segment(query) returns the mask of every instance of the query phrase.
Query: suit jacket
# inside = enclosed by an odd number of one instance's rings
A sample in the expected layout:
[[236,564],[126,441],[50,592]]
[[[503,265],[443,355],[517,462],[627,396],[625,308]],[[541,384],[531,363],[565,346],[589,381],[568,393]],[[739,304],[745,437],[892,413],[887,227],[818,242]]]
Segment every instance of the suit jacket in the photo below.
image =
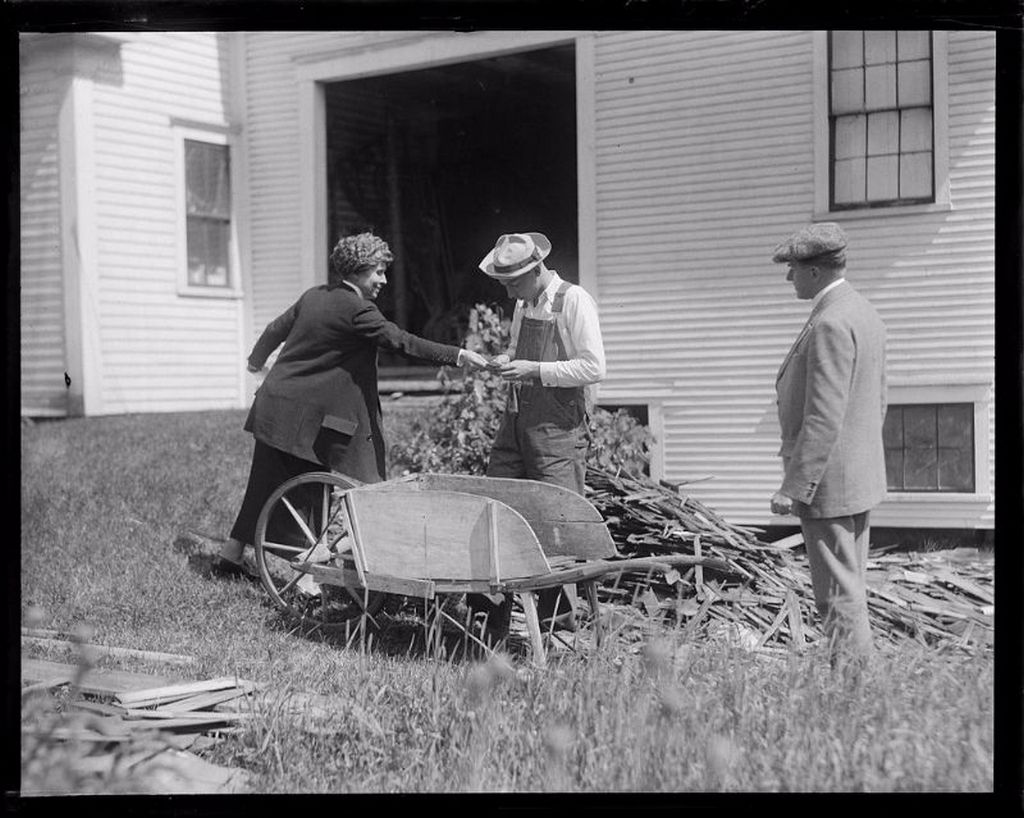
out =
[[886,408],[885,327],[872,305],[844,281],[821,298],[779,369],[776,384],[782,443],[779,453],[783,458],[784,478],[780,491],[794,500],[795,516],[818,518],[845,516],[868,510],[881,501],[887,488],[882,432]]
[[266,444],[306,460],[316,462],[364,482],[375,482],[386,478],[385,448],[378,391],[377,350],[382,347],[441,364],[455,364],[460,348],[419,338],[387,320],[373,303],[345,285],[334,288],[320,286],[307,290],[291,307],[267,325],[247,359],[253,367],[262,367],[271,352],[284,342],[278,358],[257,391],[244,428]]

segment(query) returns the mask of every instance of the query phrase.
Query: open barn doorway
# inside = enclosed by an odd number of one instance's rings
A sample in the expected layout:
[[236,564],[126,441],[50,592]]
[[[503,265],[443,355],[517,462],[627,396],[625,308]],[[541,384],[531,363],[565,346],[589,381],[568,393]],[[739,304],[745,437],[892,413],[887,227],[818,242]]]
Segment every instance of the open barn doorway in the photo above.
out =
[[[482,274],[476,266],[501,233],[531,230],[546,233],[553,245],[550,265],[569,281],[578,281],[575,46],[568,44],[494,57],[331,83],[325,86],[328,183],[328,251],[339,236],[370,229],[388,241],[396,258],[377,304],[386,315],[404,328],[433,340],[460,344],[470,308],[477,302],[500,305],[508,316],[512,310],[503,288]],[[381,354],[381,367],[409,368],[408,359]]]

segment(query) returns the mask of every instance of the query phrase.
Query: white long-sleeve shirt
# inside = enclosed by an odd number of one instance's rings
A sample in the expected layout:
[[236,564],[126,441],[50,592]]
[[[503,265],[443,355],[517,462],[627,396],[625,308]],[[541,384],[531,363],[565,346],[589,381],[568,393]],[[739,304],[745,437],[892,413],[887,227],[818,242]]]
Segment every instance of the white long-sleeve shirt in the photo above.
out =
[[535,306],[517,299],[511,327],[511,341],[508,352],[511,357],[515,349],[523,317],[544,320],[556,320],[569,360],[540,363],[540,379],[543,386],[569,387],[596,384],[605,377],[605,357],[596,304],[593,298],[580,286],[571,287],[565,294],[561,313],[552,313],[552,301],[563,280],[552,270],[552,279],[538,298]]

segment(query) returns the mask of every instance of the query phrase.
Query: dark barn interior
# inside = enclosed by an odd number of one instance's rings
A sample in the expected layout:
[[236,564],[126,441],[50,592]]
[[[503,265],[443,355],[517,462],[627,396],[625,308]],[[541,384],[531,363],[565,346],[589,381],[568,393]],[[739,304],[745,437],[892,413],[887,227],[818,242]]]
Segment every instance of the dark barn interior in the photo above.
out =
[[[385,314],[405,329],[438,341],[460,344],[470,308],[477,302],[498,305],[509,315],[511,306],[502,287],[479,271],[477,265],[501,233],[532,230],[545,233],[554,245],[548,264],[567,280],[578,281],[575,68],[572,44],[479,60],[333,83],[326,86],[329,234],[330,246],[341,236],[370,229],[388,241],[396,257],[377,303]],[[382,355],[381,366],[409,367],[407,358]]]

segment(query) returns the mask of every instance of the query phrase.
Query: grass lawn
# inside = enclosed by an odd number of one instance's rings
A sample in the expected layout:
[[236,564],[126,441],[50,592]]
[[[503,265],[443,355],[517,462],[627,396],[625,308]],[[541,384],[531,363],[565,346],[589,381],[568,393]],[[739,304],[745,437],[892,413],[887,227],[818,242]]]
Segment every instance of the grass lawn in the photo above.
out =
[[[226,537],[244,489],[253,441],[241,430],[243,411],[89,418],[39,423],[22,428],[21,592],[22,622],[66,632],[88,625],[94,643],[196,656],[199,664],[186,670],[123,657],[99,658],[98,666],[200,679],[233,674],[267,685],[254,707],[260,717],[207,752],[208,760],[249,769],[260,792],[602,792],[991,791],[993,784],[993,655],[929,649],[912,643],[885,651],[859,683],[831,674],[817,655],[770,659],[703,638],[684,639],[680,632],[657,630],[638,638],[613,639],[599,650],[554,653],[547,670],[536,670],[520,659],[482,663],[385,645],[349,646],[294,633],[270,605],[262,588],[244,580],[209,579],[195,572],[173,543],[185,528]],[[62,662],[73,658],[35,645],[30,655]]]

